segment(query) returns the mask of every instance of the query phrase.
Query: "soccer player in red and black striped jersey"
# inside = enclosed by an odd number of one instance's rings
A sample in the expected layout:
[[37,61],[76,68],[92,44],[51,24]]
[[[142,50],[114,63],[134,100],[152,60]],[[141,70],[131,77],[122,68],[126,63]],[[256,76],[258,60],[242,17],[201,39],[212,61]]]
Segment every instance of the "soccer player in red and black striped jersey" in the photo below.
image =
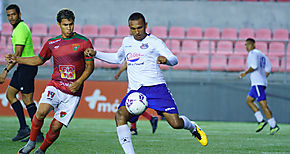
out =
[[61,129],[63,125],[68,126],[73,116],[80,101],[84,81],[90,76],[94,68],[94,64],[93,57],[84,57],[84,51],[88,48],[92,48],[91,41],[85,37],[74,32],[74,21],[75,17],[73,12],[68,9],[61,9],[57,15],[57,23],[61,30],[62,34],[54,38],[49,39],[45,44],[38,56],[23,58],[25,57],[16,57],[13,55],[6,56],[7,61],[36,66],[43,64],[53,56],[53,64],[54,70],[51,79],[42,95],[38,109],[34,117],[33,117],[30,135],[30,139],[24,147],[19,150],[19,153],[30,153],[35,147],[36,142],[36,137],[43,124],[44,119],[52,107],[55,113],[49,129],[43,142],[40,147],[36,151],[36,153],[45,153],[46,149],[58,138]]

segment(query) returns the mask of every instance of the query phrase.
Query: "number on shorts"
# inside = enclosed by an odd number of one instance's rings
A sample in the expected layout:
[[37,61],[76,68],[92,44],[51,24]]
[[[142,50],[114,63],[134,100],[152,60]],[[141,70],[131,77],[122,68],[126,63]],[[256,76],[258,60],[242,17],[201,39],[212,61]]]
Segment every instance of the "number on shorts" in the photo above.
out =
[[55,94],[54,92],[48,91],[47,97],[53,98]]

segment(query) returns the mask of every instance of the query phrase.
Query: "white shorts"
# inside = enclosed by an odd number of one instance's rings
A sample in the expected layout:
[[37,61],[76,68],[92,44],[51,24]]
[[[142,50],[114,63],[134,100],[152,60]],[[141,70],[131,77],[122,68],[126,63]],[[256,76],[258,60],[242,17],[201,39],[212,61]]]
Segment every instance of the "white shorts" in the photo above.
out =
[[47,86],[45,90],[42,94],[40,101],[40,103],[46,103],[51,105],[52,106],[55,113],[54,116],[54,118],[63,124],[67,127],[71,120],[79,104],[80,100],[80,96],[75,96],[68,94],[64,93],[61,91],[52,86]]

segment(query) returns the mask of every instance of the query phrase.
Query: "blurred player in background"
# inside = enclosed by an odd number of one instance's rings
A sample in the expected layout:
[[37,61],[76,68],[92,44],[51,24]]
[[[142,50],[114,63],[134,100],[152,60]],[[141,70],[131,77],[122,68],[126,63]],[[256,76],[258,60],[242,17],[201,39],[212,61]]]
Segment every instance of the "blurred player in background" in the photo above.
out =
[[152,35],[146,33],[147,24],[144,17],[141,13],[134,13],[129,16],[128,23],[132,36],[125,37],[122,44],[117,53],[111,53],[97,52],[92,49],[87,49],[85,53],[88,56],[92,56],[110,63],[116,63],[121,64],[125,59],[127,62],[127,67],[128,79],[130,90],[121,102],[117,112],[116,111],[115,118],[119,140],[119,141],[125,153],[135,153],[132,142],[130,130],[127,124],[127,121],[134,122],[138,119],[138,116],[131,115],[127,110],[125,106],[125,101],[129,94],[137,91],[146,95],[148,102],[148,107],[156,110],[159,114],[164,116],[172,128],[177,129],[186,129],[204,146],[208,145],[208,141],[205,133],[195,123],[184,116],[179,116],[177,107],[162,75],[160,68],[160,64],[164,64],[172,66],[177,64],[177,57],[173,55],[171,51],[167,48],[163,41]]
[[[154,134],[157,128],[158,118],[159,117],[155,117],[151,115],[151,114],[146,111],[141,115],[143,116],[149,120],[152,127],[152,133]],[[127,62],[125,61],[123,65],[119,70],[114,77],[117,81],[124,70],[125,71],[127,68]],[[131,123],[131,127],[130,130],[132,135],[138,135],[136,123],[138,121]],[[128,90],[130,90],[130,88],[128,85]]]
[[53,56],[54,71],[53,72],[51,81],[47,83],[47,86],[41,97],[39,107],[34,117],[33,117],[31,129],[30,138],[27,144],[19,150],[19,153],[29,153],[35,148],[36,142],[36,137],[43,124],[43,123],[46,116],[53,108],[55,113],[49,129],[43,142],[39,148],[34,152],[38,154],[44,153],[51,144],[58,138],[61,129],[63,125],[68,126],[77,108],[80,101],[84,82],[91,74],[93,72],[94,66],[93,57],[84,57],[84,51],[88,48],[92,48],[92,45],[89,39],[74,32],[74,25],[75,17],[73,12],[68,9],[61,9],[57,15],[57,23],[61,30],[62,34],[54,38],[49,39],[45,44],[40,52],[39,56],[29,57],[30,58],[17,57],[13,55],[7,55],[5,59],[15,61],[18,63],[36,66],[43,64]]
[[[32,120],[37,108],[33,100],[34,86],[34,79],[37,74],[38,69],[37,66],[31,66],[23,64],[19,64],[16,70],[13,75],[9,85],[6,92],[6,97],[13,109],[17,116],[20,126],[20,130],[19,128],[17,135],[11,141],[17,141],[22,139],[30,135],[30,128],[26,123],[23,108],[21,102],[17,99],[16,95],[21,92],[23,102],[26,106],[26,108],[31,119]],[[31,33],[29,27],[24,22],[21,18],[21,14],[20,9],[16,4],[10,4],[6,9],[7,16],[10,24],[13,26],[13,30],[11,40],[12,38],[13,51],[15,56],[26,57],[33,57],[34,55]],[[6,67],[2,72],[0,76],[0,84],[4,83],[5,80],[8,73],[15,65],[15,63],[8,63]],[[38,143],[43,141],[43,136],[40,132],[37,138]]]
[[251,87],[247,97],[247,103],[252,110],[253,111],[258,123],[258,127],[255,132],[260,132],[267,124],[267,123],[264,119],[261,112],[260,112],[258,107],[253,103],[257,99],[267,119],[270,126],[270,134],[273,135],[280,129],[276,122],[274,116],[273,118],[272,113],[267,104],[266,99],[266,94],[267,78],[272,70],[272,66],[268,58],[260,51],[255,48],[255,40],[251,38],[248,38],[245,43],[246,50],[248,51],[248,56],[247,60],[248,68],[246,71],[241,73],[239,77],[242,78],[246,76],[246,75],[250,73]]

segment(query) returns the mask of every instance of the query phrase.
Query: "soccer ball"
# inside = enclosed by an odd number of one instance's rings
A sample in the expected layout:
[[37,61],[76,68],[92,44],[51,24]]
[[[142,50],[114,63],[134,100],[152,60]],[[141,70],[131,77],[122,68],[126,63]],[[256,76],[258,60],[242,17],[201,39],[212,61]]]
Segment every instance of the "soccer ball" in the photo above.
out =
[[138,92],[134,92],[132,93],[127,97],[125,105],[127,110],[132,114],[135,115],[139,115],[143,113],[146,109],[148,106],[148,104],[146,96],[143,94]]

